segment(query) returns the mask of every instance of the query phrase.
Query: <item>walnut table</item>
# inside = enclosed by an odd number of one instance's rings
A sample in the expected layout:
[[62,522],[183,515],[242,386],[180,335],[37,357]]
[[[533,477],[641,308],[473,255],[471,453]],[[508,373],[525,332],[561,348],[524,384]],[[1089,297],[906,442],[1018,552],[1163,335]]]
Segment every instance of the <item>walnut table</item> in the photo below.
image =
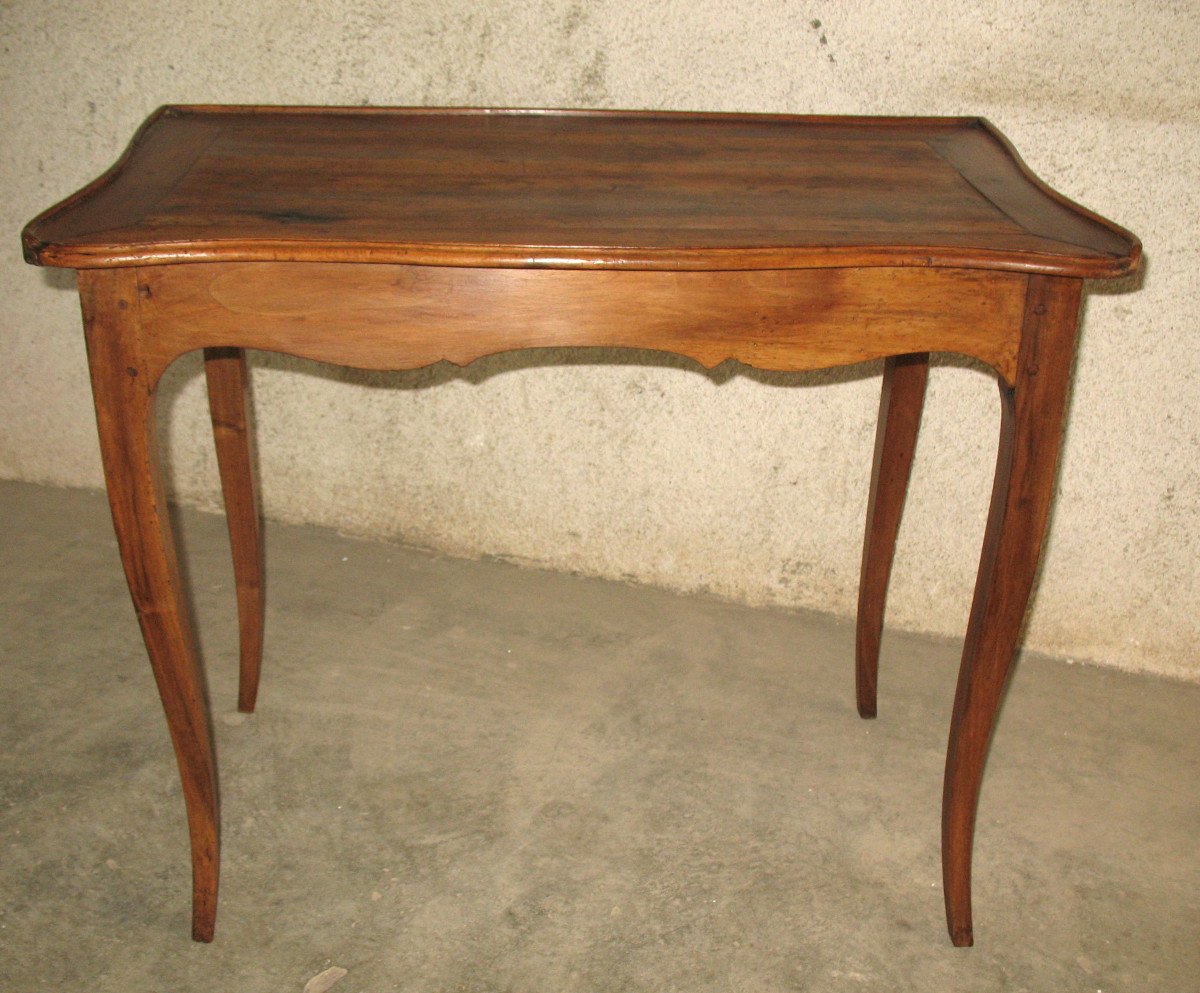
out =
[[166,106],[150,117],[119,162],[96,181],[31,222],[22,236],[28,262],[76,269],[107,485],[121,555],[179,763],[192,846],[194,938],[213,937],[218,881],[218,801],[210,719],[163,494],[154,427],[156,384],[173,359],[202,348],[234,559],[241,638],[240,710],[254,709],[262,647],[262,562],[245,404],[245,347],[370,369],[408,369],[446,360],[460,365],[502,350],[551,346],[624,346],[678,352],[709,368],[728,359],[771,370],[804,370],[885,358],[863,561],[857,633],[857,705],[863,717],[875,716],[877,663],[885,595],[922,407],[930,351],[958,352],[991,366],[998,378],[1002,417],[995,482],[949,733],[942,814],[944,891],[949,932],[956,946],[972,943],[970,867],[976,805],[988,742],[1024,617],[1046,527],[1073,358],[1083,278],[1119,277],[1136,267],[1141,247],[1131,234],[1068,201],[1035,178],[996,129],[976,118],[856,118],[654,113]]

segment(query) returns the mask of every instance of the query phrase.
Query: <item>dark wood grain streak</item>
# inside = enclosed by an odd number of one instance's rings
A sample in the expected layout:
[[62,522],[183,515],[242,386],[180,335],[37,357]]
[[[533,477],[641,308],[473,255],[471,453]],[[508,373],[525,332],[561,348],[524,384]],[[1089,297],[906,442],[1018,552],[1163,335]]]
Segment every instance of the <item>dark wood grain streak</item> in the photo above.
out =
[[264,626],[264,564],[248,407],[248,380],[244,350],[239,348],[207,348],[205,352],[205,366],[211,418],[231,545],[239,624],[239,677],[238,710],[248,713],[255,709],[262,662]]
[[1075,345],[1081,289],[1079,280],[1031,277],[1016,376],[1012,385],[1001,383],[1002,418],[997,465],[979,572],[965,641],[952,718],[944,780],[942,853],[946,911],[950,937],[956,946],[972,945],[971,864],[975,818],[984,764],[994,723],[1017,646],[1038,564],[1056,478],[1056,468]]
[[889,357],[885,363],[870,488],[861,572],[856,629],[856,699],[860,716],[871,719],[877,715],[877,686],[878,664],[888,584],[921,418],[928,374],[928,352]]
[[135,273],[126,269],[80,272],[79,283],[88,355],[107,490],[122,561],[165,714],[180,771],[191,844],[193,879],[192,936],[199,941],[213,940],[219,868],[219,831],[216,769],[205,684],[184,599],[158,459],[154,416],[157,379],[146,363],[138,321]]

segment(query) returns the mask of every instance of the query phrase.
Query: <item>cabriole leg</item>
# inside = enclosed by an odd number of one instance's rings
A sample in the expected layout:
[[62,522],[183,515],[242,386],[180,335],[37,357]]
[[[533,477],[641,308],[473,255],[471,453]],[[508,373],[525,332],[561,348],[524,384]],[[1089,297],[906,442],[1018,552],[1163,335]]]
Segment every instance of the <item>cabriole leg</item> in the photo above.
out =
[[192,934],[196,940],[211,941],[214,931],[219,869],[218,796],[208,703],[189,618],[182,595],[174,542],[160,475],[154,413],[158,370],[147,362],[140,342],[135,275],[132,269],[81,270],[79,278],[89,362],[109,501],[122,561],[166,717],[181,776],[191,845],[193,880]]
[[1030,276],[1015,384],[1001,384],[1002,422],[996,473],[978,577],[966,635],[951,724],[944,781],[942,848],[945,902],[949,932],[955,946],[967,946],[973,943],[971,903],[971,861],[974,829],[981,779],[993,725],[1016,649],[1041,550],[1053,491],[1077,326],[1081,282],[1076,279]]
[[264,617],[263,553],[253,465],[247,401],[248,381],[244,350],[239,348],[207,348],[204,353],[210,410],[232,553],[239,623],[240,656],[238,710],[249,713],[255,708],[262,661]]
[[858,711],[863,718],[876,717],[878,661],[887,591],[897,535],[906,495],[919,428],[928,376],[928,352],[888,357],[884,370],[864,543],[859,594],[856,636],[856,692]]

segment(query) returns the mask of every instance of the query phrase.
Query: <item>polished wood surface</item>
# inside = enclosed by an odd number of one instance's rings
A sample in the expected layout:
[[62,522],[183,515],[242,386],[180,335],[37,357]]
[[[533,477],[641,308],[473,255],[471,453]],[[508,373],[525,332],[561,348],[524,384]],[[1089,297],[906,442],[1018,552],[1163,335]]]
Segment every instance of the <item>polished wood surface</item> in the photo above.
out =
[[26,255],[40,264],[86,267],[188,261],[362,261],[447,265],[682,269],[795,268],[874,265],[1004,269],[1076,276],[1119,276],[1137,263],[1137,240],[1044,187],[988,123],[972,118],[855,118],[603,112],[164,107],[145,124],[122,161],[100,181],[30,223],[25,233]]
[[161,375],[178,356],[202,348],[234,563],[240,634],[239,709],[254,708],[262,657],[263,571],[244,349],[253,347],[373,369],[405,369],[521,348],[608,346],[666,350],[711,367],[730,358],[763,369],[813,369],[883,357],[885,366],[862,566],[856,657],[858,711],[874,717],[884,603],[918,431],[931,350],[970,355],[996,370],[1003,413],[995,486],[951,722],[943,797],[943,875],[948,929],[955,945],[972,943],[971,850],[984,761],[1036,571],[1053,488],[1084,276],[1117,276],[1136,266],[1141,250],[1134,236],[1063,199],[1030,174],[1000,134],[979,119],[817,118],[740,115],[166,107],[149,120],[115,168],[26,227],[23,244],[31,262],[77,267],[106,479],[122,558],[181,771],[192,847],[193,935],[210,941],[216,914],[219,821],[209,711],[175,558],[153,431],[155,393]]

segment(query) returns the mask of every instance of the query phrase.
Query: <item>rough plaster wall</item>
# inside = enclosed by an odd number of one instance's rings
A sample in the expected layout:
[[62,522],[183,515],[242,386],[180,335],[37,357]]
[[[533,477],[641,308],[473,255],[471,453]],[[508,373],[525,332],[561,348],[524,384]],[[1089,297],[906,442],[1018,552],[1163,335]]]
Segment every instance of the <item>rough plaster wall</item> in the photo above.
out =
[[[1197,4],[1012,1],[1000,9],[951,1],[831,3],[603,0],[489,5],[455,0],[385,3],[20,1],[0,3],[0,213],[0,476],[70,485],[102,483],[71,275],[24,267],[18,245],[19,225],[108,166],[145,115],[161,102],[338,103],[629,107],[842,113],[984,114],[1000,125],[1048,182],[1141,235],[1149,260],[1139,293],[1094,288],[1089,295],[1053,528],[1027,645],[1074,658],[1197,678],[1200,457],[1196,333],[1200,10]],[[742,599],[852,613],[878,392],[878,363],[813,375],[774,375],[733,368],[712,375],[666,356],[554,352],[496,357],[461,371],[448,367],[395,375],[362,374],[261,355],[253,357],[266,513],[473,555],[486,554]],[[888,615],[889,622],[959,636],[967,615],[993,466],[998,414],[994,382],[970,365],[949,358],[934,369]],[[175,489],[185,501],[216,508],[219,498],[198,362],[185,360],[168,375],[162,413]]]

